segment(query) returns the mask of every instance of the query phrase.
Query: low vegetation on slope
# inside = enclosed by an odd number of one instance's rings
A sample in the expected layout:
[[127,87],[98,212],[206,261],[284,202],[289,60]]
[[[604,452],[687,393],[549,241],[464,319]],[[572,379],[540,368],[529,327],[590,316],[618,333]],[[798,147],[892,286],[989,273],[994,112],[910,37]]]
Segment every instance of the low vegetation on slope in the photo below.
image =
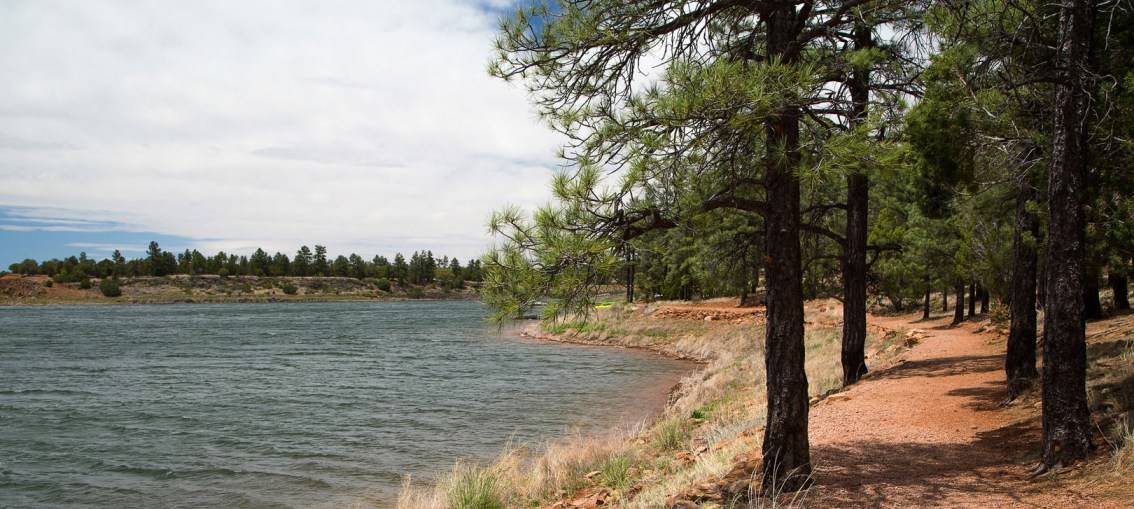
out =
[[475,298],[475,283],[468,283],[462,288],[450,288],[435,284],[419,285],[401,284],[382,278],[316,277],[292,277],[189,275],[125,277],[121,278],[87,279],[77,282],[55,282],[46,276],[5,275],[0,278],[0,304],[148,303],[309,301],[384,299],[445,298]]
[[[550,340],[642,348],[673,356],[704,361],[704,366],[675,387],[664,413],[651,423],[625,427],[606,436],[572,436],[543,445],[513,447],[486,467],[461,463],[435,485],[423,487],[407,482],[399,501],[400,508],[574,507],[608,506],[634,508],[658,507],[701,487],[711,499],[732,488],[734,497],[746,497],[754,463],[743,460],[758,448],[765,414],[761,315],[737,309],[734,302],[705,304],[699,318],[673,317],[673,310],[664,305],[616,305],[600,311],[587,322],[554,324],[526,332]],[[810,324],[807,331],[807,370],[813,397],[837,389],[841,379],[838,305],[826,301],[809,304]],[[868,343],[871,363],[880,363],[900,351],[907,336],[896,332],[884,333],[871,333]],[[744,489],[719,484],[729,484],[740,482]]]

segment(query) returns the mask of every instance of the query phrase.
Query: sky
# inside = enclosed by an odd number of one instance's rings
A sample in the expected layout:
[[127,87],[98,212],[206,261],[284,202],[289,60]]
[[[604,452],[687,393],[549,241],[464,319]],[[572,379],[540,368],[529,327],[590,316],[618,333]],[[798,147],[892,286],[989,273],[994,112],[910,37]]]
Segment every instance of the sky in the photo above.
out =
[[99,259],[120,248],[126,256],[140,256],[149,240],[157,240],[165,250],[248,253],[258,247],[293,254],[300,245],[326,245],[331,254],[389,255],[427,249],[464,259],[478,256],[491,242],[484,225],[491,210],[510,204],[531,208],[549,200],[548,181],[558,164],[554,150],[562,141],[538,120],[522,86],[487,76],[496,26],[511,0],[326,1],[288,0],[100,1],[7,0],[0,3],[0,261],[0,269],[20,259],[62,257],[83,251]]

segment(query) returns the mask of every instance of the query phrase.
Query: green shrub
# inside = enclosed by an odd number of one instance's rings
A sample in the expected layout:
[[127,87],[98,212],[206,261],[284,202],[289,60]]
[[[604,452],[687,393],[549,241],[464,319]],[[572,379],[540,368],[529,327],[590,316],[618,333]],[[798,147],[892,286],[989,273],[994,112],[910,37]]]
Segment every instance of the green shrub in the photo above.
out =
[[218,276],[222,278],[228,278],[230,274],[227,268],[222,267],[218,272]]
[[54,286],[54,281],[50,279],[48,279],[44,281],[43,285],[48,288],[50,288]]
[[298,289],[293,283],[287,282],[282,285],[282,289],[285,294],[290,295],[295,295],[298,293]]
[[82,289],[89,289],[93,286],[92,285],[89,278],[85,277],[83,277],[79,282],[79,288]]
[[122,293],[117,278],[104,278],[100,283],[99,289],[104,296],[113,298],[121,296]]
[[425,297],[425,293],[423,289],[419,287],[413,287],[408,290],[407,294],[409,298],[418,299]]
[[378,289],[387,292],[391,291],[391,284],[389,280],[385,278],[379,278],[375,283]]

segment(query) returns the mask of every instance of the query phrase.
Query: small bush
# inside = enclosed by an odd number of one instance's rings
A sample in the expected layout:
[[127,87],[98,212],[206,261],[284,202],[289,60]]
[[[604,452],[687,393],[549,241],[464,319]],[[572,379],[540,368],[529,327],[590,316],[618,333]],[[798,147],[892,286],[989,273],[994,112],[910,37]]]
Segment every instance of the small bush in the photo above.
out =
[[222,278],[228,278],[230,274],[227,268],[222,267],[218,272],[218,276]]
[[121,296],[122,293],[117,278],[105,278],[100,283],[99,289],[104,296],[113,298]]
[[84,277],[80,280],[79,284],[79,288],[82,289],[89,289],[93,286],[92,285],[89,278]]
[[293,283],[287,282],[282,285],[282,289],[285,294],[290,295],[295,295],[298,293],[298,289]]
[[419,287],[413,287],[407,291],[408,298],[419,299],[425,297],[425,293],[423,289]]
[[54,286],[54,281],[50,279],[48,279],[44,281],[43,286],[50,288]]
[[990,320],[993,324],[1000,325],[1009,323],[1010,319],[1010,310],[1009,306],[997,303],[993,303],[990,313]]
[[389,280],[385,278],[381,278],[376,280],[375,284],[379,290],[387,292],[391,291],[391,284]]

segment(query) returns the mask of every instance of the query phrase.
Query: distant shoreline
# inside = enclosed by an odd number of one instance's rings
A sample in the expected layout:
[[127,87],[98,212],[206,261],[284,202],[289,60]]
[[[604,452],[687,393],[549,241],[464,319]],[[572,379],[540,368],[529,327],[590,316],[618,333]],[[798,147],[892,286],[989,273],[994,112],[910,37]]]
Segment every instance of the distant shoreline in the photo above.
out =
[[640,387],[641,395],[646,402],[632,415],[624,416],[625,424],[632,424],[636,421],[651,423],[665,415],[681,392],[684,379],[688,377],[703,377],[711,361],[709,355],[696,355],[676,349],[670,344],[655,343],[638,344],[618,335],[566,333],[556,334],[542,330],[541,322],[534,322],[519,327],[511,333],[519,340],[594,348],[611,348],[678,361],[686,365],[682,371],[673,373],[667,376],[658,376],[650,387]]
[[408,286],[386,283],[387,290],[381,289],[376,281],[339,277],[277,277],[237,276],[223,277],[208,275],[195,276],[133,277],[120,279],[121,297],[106,297],[100,292],[98,279],[91,280],[90,288],[81,288],[80,283],[48,283],[49,278],[45,276],[23,276],[10,274],[0,277],[0,306],[84,305],[209,304],[244,303],[401,301],[475,300],[479,298],[476,289],[470,285],[460,289],[443,288],[437,285]]

